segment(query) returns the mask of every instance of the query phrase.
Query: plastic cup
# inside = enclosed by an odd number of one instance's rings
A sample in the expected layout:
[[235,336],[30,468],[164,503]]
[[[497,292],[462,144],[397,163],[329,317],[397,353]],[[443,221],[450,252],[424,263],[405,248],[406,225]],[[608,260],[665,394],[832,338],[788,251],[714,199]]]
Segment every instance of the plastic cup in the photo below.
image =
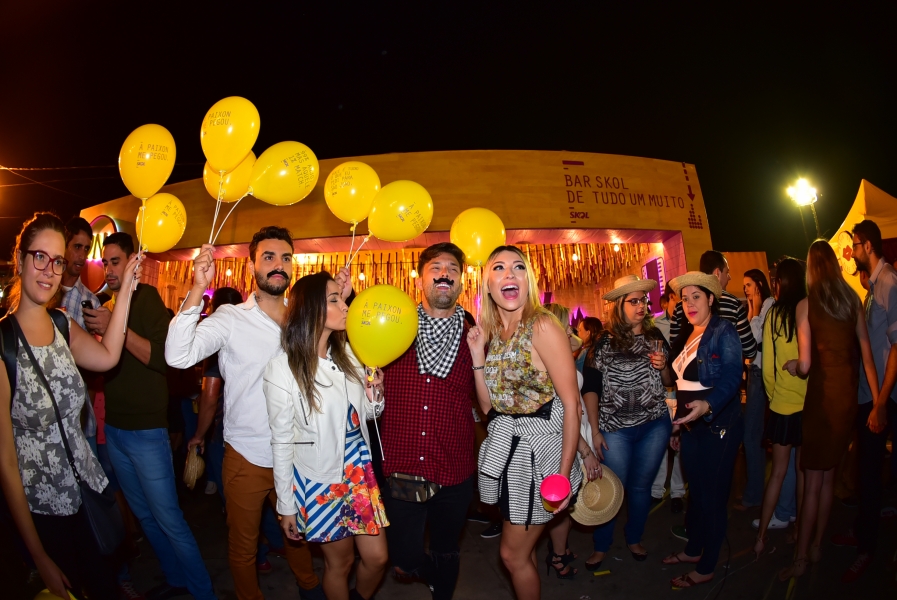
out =
[[546,511],[552,513],[557,510],[570,493],[571,487],[569,480],[561,474],[554,474],[544,478],[540,485],[540,493],[543,505]]

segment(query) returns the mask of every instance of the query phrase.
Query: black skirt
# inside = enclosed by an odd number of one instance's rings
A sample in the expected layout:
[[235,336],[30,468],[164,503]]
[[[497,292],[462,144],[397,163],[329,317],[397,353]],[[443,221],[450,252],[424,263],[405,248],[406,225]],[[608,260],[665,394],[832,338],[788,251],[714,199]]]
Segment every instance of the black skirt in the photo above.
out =
[[802,442],[802,410],[790,415],[782,415],[770,410],[765,432],[765,437],[775,444],[783,445],[800,446]]

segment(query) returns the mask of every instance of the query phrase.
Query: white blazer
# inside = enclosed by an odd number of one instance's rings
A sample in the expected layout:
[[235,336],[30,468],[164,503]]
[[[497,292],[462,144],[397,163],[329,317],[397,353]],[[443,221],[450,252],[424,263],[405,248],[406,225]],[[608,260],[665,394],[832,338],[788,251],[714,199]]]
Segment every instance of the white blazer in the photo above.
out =
[[[318,483],[341,483],[344,474],[345,452],[348,408],[351,403],[359,415],[361,432],[370,449],[370,441],[366,420],[375,418],[382,410],[382,402],[375,405],[368,400],[364,392],[364,387],[347,378],[331,361],[319,358],[315,381],[319,395],[320,411],[313,410],[306,401],[289,367],[286,353],[269,361],[264,374],[263,385],[272,437],[273,465],[278,514],[293,515],[299,512],[293,493],[293,468],[306,477]],[[363,369],[347,344],[346,349],[363,382]]]

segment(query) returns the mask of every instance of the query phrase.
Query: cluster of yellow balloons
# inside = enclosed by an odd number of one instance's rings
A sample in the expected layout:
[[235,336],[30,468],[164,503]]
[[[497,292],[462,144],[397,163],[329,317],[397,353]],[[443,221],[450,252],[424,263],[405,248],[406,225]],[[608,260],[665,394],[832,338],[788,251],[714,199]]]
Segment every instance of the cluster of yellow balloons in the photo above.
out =
[[465,254],[467,264],[477,266],[483,266],[494,249],[506,244],[506,232],[503,222],[493,211],[483,208],[472,208],[464,211],[455,218],[450,230],[450,241],[459,247]]
[[382,284],[370,287],[360,292],[349,307],[346,329],[351,346],[356,356],[364,365],[372,368],[383,367],[400,357],[411,345],[416,337],[419,323],[416,305],[408,294],[393,285]]
[[183,235],[186,225],[186,212],[181,202],[171,194],[157,194],[172,173],[176,156],[176,147],[172,136],[166,128],[155,124],[149,124],[136,128],[126,139],[119,153],[119,171],[125,185],[132,194],[141,200],[142,204],[137,216],[137,230],[141,249],[153,252],[164,252],[175,246]]

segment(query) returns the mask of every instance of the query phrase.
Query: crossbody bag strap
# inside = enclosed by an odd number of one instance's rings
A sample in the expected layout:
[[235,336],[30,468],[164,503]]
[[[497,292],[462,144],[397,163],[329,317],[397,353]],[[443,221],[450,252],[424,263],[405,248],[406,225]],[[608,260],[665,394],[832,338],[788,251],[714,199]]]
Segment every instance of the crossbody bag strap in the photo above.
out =
[[[61,437],[66,453],[68,461],[72,469],[75,478],[78,484],[81,485],[81,479],[75,464],[74,458],[67,440],[61,415],[56,401],[50,385],[32,351],[30,346],[21,329],[14,315],[10,315],[13,327],[18,338],[21,342],[39,378],[46,390],[51,400],[58,423]],[[55,336],[55,324],[54,326],[54,338]]]

